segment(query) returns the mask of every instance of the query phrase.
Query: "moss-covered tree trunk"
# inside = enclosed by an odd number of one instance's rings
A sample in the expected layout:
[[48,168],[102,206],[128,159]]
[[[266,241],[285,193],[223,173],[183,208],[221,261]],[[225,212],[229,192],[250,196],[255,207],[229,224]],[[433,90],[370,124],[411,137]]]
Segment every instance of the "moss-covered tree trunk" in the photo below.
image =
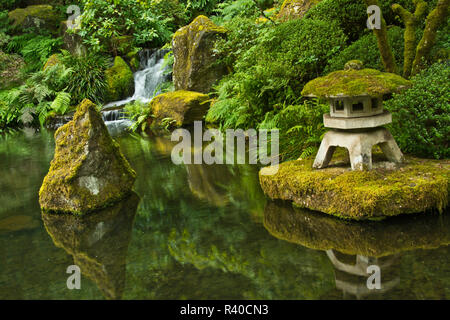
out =
[[[372,29],[377,39],[378,46],[381,56],[384,67],[387,72],[397,73],[397,68],[395,60],[390,46],[388,40],[386,23],[380,11],[381,17],[381,29]],[[364,0],[367,6],[375,5],[379,7],[378,0]]]
[[412,70],[413,62],[415,57],[416,47],[416,30],[419,22],[426,12],[427,4],[424,0],[413,0],[415,7],[415,12],[411,13],[401,6],[402,5],[396,4],[392,5],[393,10],[403,21],[405,25],[404,42],[404,56],[403,77],[408,78],[410,77]]
[[440,24],[447,18],[448,12],[448,8],[450,4],[450,0],[439,0],[435,8],[431,11],[426,20],[426,24],[423,36],[418,45],[416,51],[415,60],[414,58],[412,69],[412,75],[417,74],[423,67],[424,58],[428,55],[436,40],[436,36],[437,30]]

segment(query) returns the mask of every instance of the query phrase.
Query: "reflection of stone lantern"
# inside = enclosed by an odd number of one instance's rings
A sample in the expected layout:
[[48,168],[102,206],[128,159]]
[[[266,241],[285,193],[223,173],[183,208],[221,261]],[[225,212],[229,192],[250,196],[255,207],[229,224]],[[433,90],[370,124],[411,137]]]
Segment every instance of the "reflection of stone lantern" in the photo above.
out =
[[409,82],[398,75],[382,72],[372,69],[362,69],[362,62],[354,60],[347,63],[344,70],[333,72],[326,76],[315,79],[306,84],[302,92],[303,96],[327,98],[330,104],[330,114],[324,114],[324,126],[332,129],[325,134],[313,166],[315,168],[325,168],[329,163],[336,147],[345,147],[349,152],[352,170],[372,170],[372,147],[378,144],[390,162],[402,163],[403,155],[389,131],[381,126],[392,122],[391,114],[383,109],[383,96],[409,86]]

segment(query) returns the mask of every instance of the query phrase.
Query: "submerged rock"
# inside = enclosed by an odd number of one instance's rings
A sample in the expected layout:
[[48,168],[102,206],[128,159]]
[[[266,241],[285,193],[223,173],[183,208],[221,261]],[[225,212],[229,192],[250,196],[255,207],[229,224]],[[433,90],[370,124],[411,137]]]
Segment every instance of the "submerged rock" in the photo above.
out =
[[130,193],[135,180],[136,174],[120,150],[119,145],[111,138],[103,121],[100,113],[92,102],[86,99],[78,106],[73,120],[57,130],[55,134],[56,146],[55,155],[48,173],[44,180],[39,193],[39,201],[42,209],[50,211],[60,211],[81,214],[102,208],[122,199]]
[[280,164],[278,172],[270,167],[263,168],[260,172],[260,182],[264,193],[272,199],[279,199],[293,201],[296,206],[318,211],[348,219],[360,220],[369,219],[376,219],[403,214],[423,212],[434,209],[441,211],[448,205],[448,194],[450,166],[450,161],[441,161],[425,160],[407,157],[404,165],[399,168],[390,168],[374,163],[373,171],[359,172],[350,170],[343,161],[335,162],[328,168],[317,170],[312,169],[312,159],[291,161]]
[[173,77],[174,85],[176,90],[187,90],[208,93],[211,89],[212,85],[226,73],[224,66],[216,63],[218,57],[213,51],[215,41],[226,34],[226,29],[218,26],[205,16],[199,16],[190,24],[180,29],[174,34],[172,43],[174,56]]
[[191,124],[195,121],[201,121],[207,112],[210,105],[208,95],[196,92],[180,90],[180,91],[169,92],[157,96],[151,101],[150,105],[152,112],[153,118],[151,118],[152,126],[157,126],[161,125],[162,120],[168,118],[173,119],[175,122],[171,125],[178,127],[185,125]]
[[133,192],[129,197],[109,208],[100,211],[94,215],[79,217],[71,215],[57,214],[42,214],[44,225],[56,246],[63,249],[72,256],[76,265],[80,267],[81,273],[96,283],[106,299],[118,299],[122,297],[125,286],[126,272],[126,260],[134,219],[139,201],[139,197]]

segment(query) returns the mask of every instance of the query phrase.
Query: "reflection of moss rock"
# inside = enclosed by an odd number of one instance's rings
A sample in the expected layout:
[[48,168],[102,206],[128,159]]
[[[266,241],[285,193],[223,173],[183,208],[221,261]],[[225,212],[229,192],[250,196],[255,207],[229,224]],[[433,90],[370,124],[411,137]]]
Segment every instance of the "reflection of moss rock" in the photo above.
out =
[[281,21],[285,21],[293,19],[297,19],[301,18],[305,15],[308,10],[321,1],[322,0],[285,0],[283,3],[277,16],[277,19]]
[[448,191],[450,172],[450,161],[442,161],[422,160],[415,158],[407,158],[406,165],[397,170],[389,170],[379,167],[367,172],[356,172],[344,167],[333,167],[317,170],[312,170],[312,159],[285,162],[280,165],[277,173],[270,167],[263,168],[260,172],[260,183],[266,195],[273,199],[280,199],[293,201],[298,206],[345,218],[360,220],[365,219],[371,219],[402,214],[422,212],[432,209],[444,210],[448,203]]
[[223,207],[229,202],[228,193],[226,187],[227,183],[233,178],[227,167],[223,165],[217,165],[191,164],[186,166],[188,177],[189,187],[193,194],[199,199],[208,201],[211,204],[218,207]]
[[346,254],[376,257],[386,256],[409,250],[422,249],[431,249],[450,244],[450,217],[446,215],[399,217],[379,222],[355,222],[343,221],[323,214],[302,209],[296,209],[271,202],[266,205],[264,216],[264,226],[275,237],[317,250],[328,250],[333,249]]
[[175,120],[174,125],[178,127],[190,124],[198,120],[202,120],[209,107],[209,96],[201,93],[181,90],[179,91],[170,92],[159,95],[152,100],[150,104],[154,118],[152,125],[160,125],[163,119],[168,118]]
[[108,88],[107,87],[106,99],[108,102],[115,101],[128,97],[132,95],[134,91],[134,81],[133,74],[130,68],[126,63],[120,56],[116,56],[114,60],[114,65],[110,68],[105,71]]
[[215,25],[211,20],[204,16],[199,16],[190,24],[180,29],[174,34],[172,44],[174,57],[173,76],[174,85],[176,90],[190,90],[205,93],[209,92],[213,84],[225,74],[225,68],[219,64],[215,64],[217,57],[213,52],[214,42],[220,37],[226,35],[226,29]]
[[34,5],[24,8],[19,8],[12,11],[8,12],[9,19],[13,21],[13,25],[20,27],[23,29],[33,27],[40,28],[44,28],[56,31],[59,21],[58,13],[54,10],[52,6],[48,5]]
[[48,68],[58,64],[61,62],[58,54],[52,54],[48,59],[43,68],[43,70],[46,70]]
[[128,195],[133,185],[136,175],[120,150],[118,145],[110,136],[99,112],[93,103],[86,99],[77,107],[73,120],[57,130],[55,134],[56,146],[55,155],[48,174],[45,178],[40,190],[39,197],[41,208],[46,210],[71,212],[80,214],[105,207],[123,198]]
[[363,69],[361,70],[349,68],[353,65],[349,64],[347,70],[334,71],[326,76],[317,78],[307,83],[303,88],[302,95],[307,96],[327,97],[338,96],[359,96],[363,95],[378,96],[398,91],[408,87],[411,85],[410,81],[406,80],[400,76],[392,73],[387,73],[372,69]]
[[56,246],[62,248],[74,257],[74,263],[80,267],[81,273],[94,281],[107,299],[120,299],[123,293],[125,285],[126,259],[135,215],[139,199],[134,192],[130,197],[112,207],[103,210],[95,214],[81,217],[66,215],[42,214],[46,229]]
[[25,65],[24,60],[18,55],[11,55],[7,54],[0,50],[0,90],[7,89],[20,84],[23,79],[22,75],[20,71]]

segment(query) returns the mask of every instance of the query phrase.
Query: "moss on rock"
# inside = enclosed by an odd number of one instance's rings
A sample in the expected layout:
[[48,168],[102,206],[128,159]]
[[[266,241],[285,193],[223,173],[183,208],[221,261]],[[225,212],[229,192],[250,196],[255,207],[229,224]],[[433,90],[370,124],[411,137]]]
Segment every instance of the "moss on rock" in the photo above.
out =
[[317,4],[323,0],[285,0],[282,5],[276,18],[281,21],[285,21],[293,19],[298,19],[303,17],[308,11],[310,9]]
[[42,184],[39,194],[39,201],[42,209],[46,211],[67,212],[81,215],[96,210],[106,207],[122,199],[129,194],[136,178],[136,174],[120,150],[119,145],[111,138],[103,121],[100,113],[92,102],[86,99],[77,108],[73,120],[57,130],[55,134],[56,146],[54,158],[51,163],[50,169]]
[[34,5],[24,8],[19,8],[12,11],[8,12],[9,19],[13,21],[13,25],[18,27],[25,28],[33,27],[42,28],[46,28],[52,31],[57,31],[59,24],[59,16],[56,10],[50,5]]
[[174,57],[173,76],[174,85],[176,90],[187,90],[208,93],[214,83],[226,73],[226,69],[223,65],[219,65],[215,63],[218,57],[213,51],[215,41],[219,38],[225,36],[227,31],[225,28],[215,25],[208,17],[200,15],[192,23],[178,30],[173,36],[172,45]]
[[120,56],[116,56],[114,60],[114,65],[110,68],[105,71],[106,79],[108,88],[106,94],[106,102],[116,101],[127,97],[132,95],[134,91],[134,82],[133,73],[130,68],[126,63]]
[[[435,209],[441,212],[448,205],[450,180],[450,161],[439,161],[425,160],[409,157],[401,168],[393,170],[386,169],[381,166],[377,166],[371,171],[359,172],[350,170],[347,165],[343,166],[342,158],[335,157],[334,165],[326,169],[312,170],[313,159],[299,160],[282,163],[276,173],[273,167],[265,167],[259,172],[260,183],[265,194],[271,198],[293,201],[296,206],[322,212],[343,218],[359,220],[376,219],[403,214],[417,213]],[[374,154],[375,160],[380,154]]]
[[46,70],[48,68],[58,64],[62,62],[60,61],[59,57],[59,54],[52,54],[48,59],[43,68],[43,70]]
[[302,95],[307,96],[323,97],[344,96],[364,96],[362,95],[378,96],[394,92],[410,87],[411,83],[407,80],[398,75],[391,73],[386,73],[373,69],[365,69],[357,70],[350,68],[351,69],[336,71],[331,73],[326,76],[317,78],[307,83],[303,88]]
[[160,126],[163,119],[168,118],[175,120],[174,126],[179,127],[186,125],[191,124],[195,121],[199,120],[201,121],[207,112],[210,105],[208,95],[196,92],[180,90],[180,91],[169,92],[156,96],[150,103],[150,107],[152,111],[153,118],[151,118],[152,126],[156,127]]
[[374,222],[370,221],[362,222],[343,221],[323,214],[303,209],[294,208],[281,204],[270,202],[265,206],[264,217],[264,226],[271,234],[277,238],[317,250],[336,250],[344,254],[377,257],[387,256],[410,250],[423,249],[433,249],[450,244],[450,216],[446,215],[415,216],[398,217],[383,221]]

